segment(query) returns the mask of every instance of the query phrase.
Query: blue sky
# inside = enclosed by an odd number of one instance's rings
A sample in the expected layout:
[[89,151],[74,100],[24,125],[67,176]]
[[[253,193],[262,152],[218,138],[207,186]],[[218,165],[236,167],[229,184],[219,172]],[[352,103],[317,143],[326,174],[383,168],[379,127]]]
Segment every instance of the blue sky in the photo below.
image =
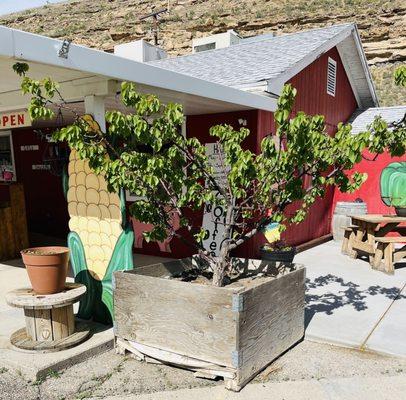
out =
[[56,3],[64,0],[6,0],[0,0],[0,15],[8,14],[14,12],[20,11],[31,8],[38,7],[44,5],[48,3]]

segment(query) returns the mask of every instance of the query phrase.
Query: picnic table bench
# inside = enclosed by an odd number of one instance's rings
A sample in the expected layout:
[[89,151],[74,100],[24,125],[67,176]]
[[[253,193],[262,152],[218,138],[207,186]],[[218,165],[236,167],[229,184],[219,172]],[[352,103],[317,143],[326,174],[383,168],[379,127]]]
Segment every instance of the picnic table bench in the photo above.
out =
[[[374,268],[389,273],[394,273],[393,263],[401,259],[406,256],[406,245],[399,249],[395,249],[395,244],[400,243],[406,243],[406,227],[400,224],[406,224],[406,218],[393,215],[365,214],[364,215],[350,215],[352,221],[352,225],[345,229],[345,236],[342,251],[353,258],[357,258],[361,254],[365,254],[368,256],[370,265]],[[393,237],[388,237],[387,234],[397,232],[401,236]]]

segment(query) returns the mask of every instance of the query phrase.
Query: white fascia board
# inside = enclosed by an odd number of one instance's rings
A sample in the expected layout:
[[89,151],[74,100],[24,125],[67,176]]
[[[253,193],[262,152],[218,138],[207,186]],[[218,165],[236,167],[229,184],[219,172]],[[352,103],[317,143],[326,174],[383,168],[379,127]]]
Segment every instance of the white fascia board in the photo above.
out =
[[276,110],[276,101],[273,99],[217,84],[150,65],[127,59],[108,53],[78,45],[71,44],[67,60],[58,56],[62,41],[9,28],[3,27],[0,31],[0,43],[11,42],[14,50],[10,52],[9,43],[0,48],[0,54],[29,62],[35,62],[99,75],[123,81],[128,81],[188,94],[254,109],[272,111]]
[[354,81],[352,74],[351,69],[347,63],[345,62],[345,58],[343,52],[343,51],[340,45],[337,45],[337,49],[349,82],[353,93],[357,103],[358,108],[362,108],[363,106],[361,99],[358,92],[356,83]]
[[373,100],[376,107],[379,107],[379,102],[375,87],[370,71],[362,44],[358,29],[356,24],[352,33],[356,44],[356,46],[360,59],[367,81],[371,96]]
[[283,87],[286,82],[290,79],[296,75],[321,56],[332,48],[336,46],[347,37],[351,35],[356,28],[354,23],[348,26],[348,27],[320,46],[314,51],[299,61],[292,67],[287,70],[275,78],[271,78],[268,82],[268,92],[280,94]]
[[12,30],[8,28],[1,26],[0,27],[0,54],[6,57],[13,57],[14,55],[14,47]]

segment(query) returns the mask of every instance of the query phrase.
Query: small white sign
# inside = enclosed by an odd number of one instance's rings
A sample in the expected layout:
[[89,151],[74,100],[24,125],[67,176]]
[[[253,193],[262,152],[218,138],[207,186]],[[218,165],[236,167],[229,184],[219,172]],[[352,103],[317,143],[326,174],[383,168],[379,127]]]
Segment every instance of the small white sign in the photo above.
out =
[[50,170],[51,168],[51,166],[50,165],[42,164],[40,165],[32,165],[32,170]]
[[[205,237],[203,241],[203,245],[206,250],[209,251],[212,256],[219,256],[222,241],[225,228],[226,211],[224,206],[220,205],[216,205],[206,204],[203,217],[203,229],[205,229]],[[214,170],[214,176],[219,186],[226,187],[227,183],[227,171],[224,165],[224,156],[221,147],[218,143],[208,143],[206,146],[206,155],[207,153],[209,163]],[[219,193],[216,190],[215,194],[219,197]]]
[[25,146],[21,146],[20,149],[22,151],[38,151],[39,149],[39,145],[23,145]]

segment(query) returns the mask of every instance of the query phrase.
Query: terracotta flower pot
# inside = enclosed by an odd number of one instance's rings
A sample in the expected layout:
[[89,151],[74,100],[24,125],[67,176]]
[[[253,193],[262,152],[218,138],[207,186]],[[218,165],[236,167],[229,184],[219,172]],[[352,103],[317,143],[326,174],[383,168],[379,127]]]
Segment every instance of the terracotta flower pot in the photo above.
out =
[[44,295],[57,293],[64,290],[68,267],[69,257],[69,249],[66,247],[37,247],[35,248],[31,248],[21,251],[22,258],[27,270],[28,275],[34,291],[38,294]]

